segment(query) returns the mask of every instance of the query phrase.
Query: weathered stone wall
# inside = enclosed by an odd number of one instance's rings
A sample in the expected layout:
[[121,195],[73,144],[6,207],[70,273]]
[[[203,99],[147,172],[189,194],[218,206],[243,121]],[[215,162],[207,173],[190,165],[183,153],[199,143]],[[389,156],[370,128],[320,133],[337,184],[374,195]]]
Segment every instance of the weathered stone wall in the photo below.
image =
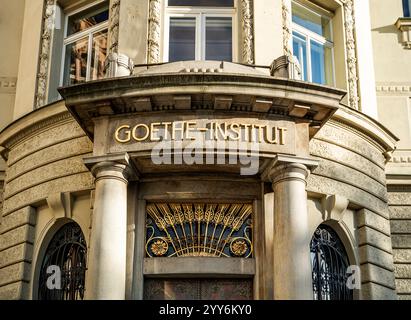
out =
[[361,299],[396,299],[394,276],[394,269],[391,240],[390,221],[387,202],[387,193],[385,177],[385,158],[383,154],[383,148],[368,135],[336,119],[331,121],[319,131],[315,138],[310,143],[311,154],[320,160],[320,165],[313,171],[308,180],[308,191],[316,194],[337,195],[348,199],[350,208],[354,210],[354,221],[355,231],[353,235],[356,243],[356,254],[361,270],[362,287],[359,294]]
[[389,210],[391,222],[391,229],[396,281],[395,279],[399,299],[411,300],[411,188],[404,186],[390,186],[388,195],[389,203]]
[[[2,144],[8,146],[8,155],[1,226],[0,227],[0,299],[26,299],[31,297],[30,286],[32,271],[33,250],[35,241],[35,229],[38,219],[35,206],[45,204],[47,199],[51,194],[93,189],[93,177],[82,162],[82,157],[91,152],[92,148],[91,142],[67,111],[61,102],[43,109],[50,109],[36,111],[23,118],[7,131],[11,134]],[[46,116],[37,116],[41,113]]]

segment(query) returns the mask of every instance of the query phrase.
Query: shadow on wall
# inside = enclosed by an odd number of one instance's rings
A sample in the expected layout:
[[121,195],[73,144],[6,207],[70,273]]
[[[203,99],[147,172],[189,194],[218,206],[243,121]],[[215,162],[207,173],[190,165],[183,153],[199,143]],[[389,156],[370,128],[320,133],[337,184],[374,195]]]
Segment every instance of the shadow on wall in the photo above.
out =
[[401,33],[395,25],[393,24],[394,25],[389,25],[377,28],[372,29],[373,32],[377,32],[380,34],[395,34],[397,37],[399,43],[403,42],[401,37],[402,37]]

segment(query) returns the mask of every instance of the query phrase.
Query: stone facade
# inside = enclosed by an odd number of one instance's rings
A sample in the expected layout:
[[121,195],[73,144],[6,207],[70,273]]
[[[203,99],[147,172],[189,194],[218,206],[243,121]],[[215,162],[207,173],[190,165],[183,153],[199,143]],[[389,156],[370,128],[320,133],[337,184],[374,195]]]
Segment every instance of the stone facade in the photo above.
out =
[[[164,54],[165,0],[109,0],[107,79],[60,89],[62,100],[46,104],[50,82],[55,80],[52,45],[55,40],[56,2],[65,10],[73,11],[94,1],[31,0],[7,6],[8,11],[20,14],[10,27],[18,33],[7,44],[12,60],[7,74],[0,73],[0,142],[0,299],[38,299],[40,272],[47,247],[55,232],[72,220],[80,226],[87,244],[86,299],[143,299],[146,279],[195,277],[240,278],[251,282],[253,299],[313,299],[309,245],[318,225],[327,225],[336,232],[345,248],[350,265],[359,266],[361,274],[361,290],[354,290],[354,299],[411,299],[411,188],[409,119],[410,94],[408,49],[386,32],[377,32],[382,25],[391,25],[393,32],[400,35],[395,23],[401,15],[400,0],[334,0],[314,1],[333,17],[335,88],[296,80],[289,71],[292,51],[292,0],[237,0],[234,7],[236,56],[232,62],[192,61],[162,64]],[[146,253],[147,204],[158,203],[246,203],[252,206],[253,254],[251,258],[171,257],[149,258]],[[208,122],[281,127],[287,134],[287,143],[271,145],[260,141],[259,172],[246,178],[240,174],[240,165],[155,165],[149,157],[156,144],[153,135],[153,124],[166,123],[170,125],[177,120],[200,125]],[[145,142],[119,141],[115,130],[124,124],[130,128],[129,136],[138,141],[136,125],[152,130]],[[279,56],[286,64],[270,74],[270,66]]]

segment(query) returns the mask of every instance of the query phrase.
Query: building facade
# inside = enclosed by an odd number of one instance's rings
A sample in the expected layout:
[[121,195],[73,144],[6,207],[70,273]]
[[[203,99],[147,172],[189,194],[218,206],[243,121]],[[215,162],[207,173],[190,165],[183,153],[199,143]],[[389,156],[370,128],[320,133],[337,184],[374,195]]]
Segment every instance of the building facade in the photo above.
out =
[[405,0],[20,0],[3,2],[0,11],[0,31],[3,47],[0,58],[0,299],[332,299],[411,299],[411,1]]

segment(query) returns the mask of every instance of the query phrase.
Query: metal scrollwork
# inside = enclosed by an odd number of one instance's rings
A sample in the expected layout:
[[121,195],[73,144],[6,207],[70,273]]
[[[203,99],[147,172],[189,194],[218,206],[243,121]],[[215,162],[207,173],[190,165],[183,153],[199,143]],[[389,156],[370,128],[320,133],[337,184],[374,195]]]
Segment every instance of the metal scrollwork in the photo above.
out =
[[193,204],[181,203],[152,203],[147,205],[146,253],[148,257],[172,257],[195,256],[238,257],[252,257],[253,247],[251,239],[252,235],[252,224],[251,220],[252,204],[213,204],[197,203]]

